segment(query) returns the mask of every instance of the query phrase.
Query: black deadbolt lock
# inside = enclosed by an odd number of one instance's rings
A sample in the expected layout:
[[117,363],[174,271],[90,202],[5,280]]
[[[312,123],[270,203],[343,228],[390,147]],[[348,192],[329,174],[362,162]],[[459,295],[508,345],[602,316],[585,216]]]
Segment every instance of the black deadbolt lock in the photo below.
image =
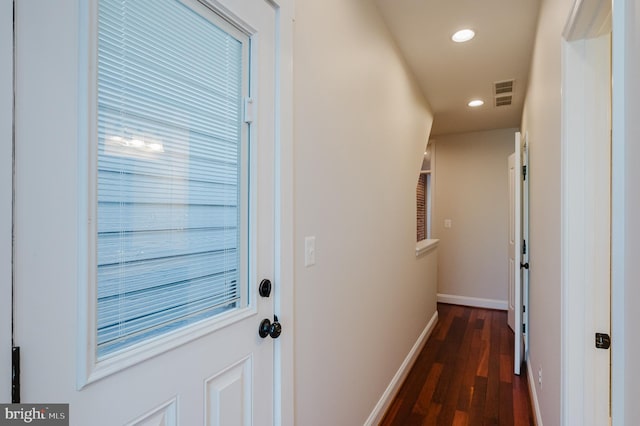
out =
[[259,295],[262,297],[269,297],[271,293],[272,287],[271,281],[268,279],[264,279],[260,282],[259,287]]

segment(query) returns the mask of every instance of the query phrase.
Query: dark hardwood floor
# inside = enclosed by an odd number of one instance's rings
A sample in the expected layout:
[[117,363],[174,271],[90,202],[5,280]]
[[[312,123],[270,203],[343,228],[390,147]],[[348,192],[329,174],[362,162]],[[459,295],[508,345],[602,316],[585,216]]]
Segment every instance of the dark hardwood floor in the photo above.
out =
[[380,425],[534,425],[528,390],[527,377],[524,364],[520,377],[513,374],[513,351],[514,333],[508,328],[506,311],[489,310],[452,305],[438,304],[439,321]]

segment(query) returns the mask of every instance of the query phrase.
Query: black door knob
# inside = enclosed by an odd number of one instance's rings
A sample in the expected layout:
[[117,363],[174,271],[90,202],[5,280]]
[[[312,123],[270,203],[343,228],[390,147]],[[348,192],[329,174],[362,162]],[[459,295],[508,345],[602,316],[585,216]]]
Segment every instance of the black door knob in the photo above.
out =
[[279,337],[282,331],[282,327],[278,320],[278,316],[274,315],[274,321],[271,325],[269,332],[269,335],[274,339]]
[[278,321],[278,317],[274,314],[274,320],[273,324],[269,319],[266,318],[262,320],[259,326],[259,335],[261,338],[265,338],[270,335],[273,339],[278,338],[281,334],[282,330],[282,326]]
[[265,318],[261,322],[259,326],[259,335],[261,338],[265,338],[269,335],[270,327],[271,329],[271,324],[270,320]]

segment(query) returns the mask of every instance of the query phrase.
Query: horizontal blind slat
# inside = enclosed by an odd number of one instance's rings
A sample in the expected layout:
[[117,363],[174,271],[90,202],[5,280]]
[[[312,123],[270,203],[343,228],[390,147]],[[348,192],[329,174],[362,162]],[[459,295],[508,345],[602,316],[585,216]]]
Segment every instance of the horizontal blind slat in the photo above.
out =
[[[101,300],[112,297],[120,292],[137,291],[158,286],[165,286],[174,282],[193,279],[203,276],[210,276],[221,275],[230,271],[234,271],[231,260],[237,255],[236,251],[220,252],[214,252],[200,253],[176,258],[169,260],[157,259],[142,263],[133,264],[130,269],[124,270],[117,265],[106,265],[99,270],[99,276],[104,284],[100,287],[98,296]],[[123,274],[129,275],[129,279],[122,281]]]
[[98,223],[98,234],[117,232],[148,231],[174,229],[211,228],[217,226],[238,223],[238,212],[235,206],[214,206],[179,204],[175,203],[169,204],[154,204],[108,203],[100,204],[100,219]]

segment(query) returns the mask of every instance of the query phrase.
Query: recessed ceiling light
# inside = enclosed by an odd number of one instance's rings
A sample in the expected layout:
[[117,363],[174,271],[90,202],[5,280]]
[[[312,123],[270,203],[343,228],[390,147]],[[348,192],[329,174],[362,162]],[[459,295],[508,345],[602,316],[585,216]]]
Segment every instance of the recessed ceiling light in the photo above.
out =
[[484,103],[485,102],[479,99],[474,99],[476,100],[471,100],[468,104],[468,106],[473,107],[478,107],[483,105]]
[[454,42],[463,43],[461,42],[466,42],[474,38],[475,34],[474,30],[468,29],[462,29],[453,34],[451,38]]

